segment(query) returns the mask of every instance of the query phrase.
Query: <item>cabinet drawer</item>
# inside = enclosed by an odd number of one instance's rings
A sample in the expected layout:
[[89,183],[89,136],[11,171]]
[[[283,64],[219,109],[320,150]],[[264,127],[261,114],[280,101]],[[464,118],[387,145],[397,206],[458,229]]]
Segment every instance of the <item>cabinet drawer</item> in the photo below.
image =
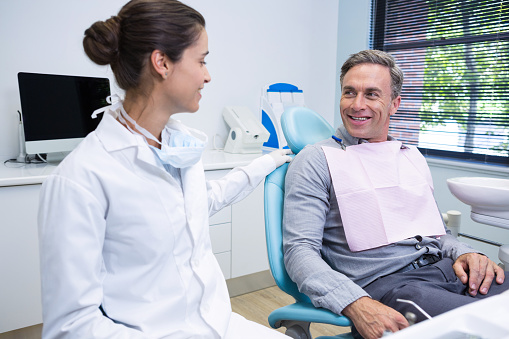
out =
[[37,223],[38,196],[41,185],[26,185],[20,186],[0,187],[0,214],[2,218],[0,226],[0,333],[6,332],[42,323],[41,289],[40,280],[39,249]]
[[226,223],[231,223],[232,213],[231,215],[232,208],[231,206],[227,206],[219,211],[215,214],[209,218],[209,225],[212,225]]
[[224,252],[222,253],[214,254],[217,260],[225,278],[226,279],[230,279],[231,277],[231,252]]
[[210,231],[210,236],[211,240],[213,253],[219,253],[229,251],[231,251],[231,223],[225,223],[223,224],[212,225],[209,229]]

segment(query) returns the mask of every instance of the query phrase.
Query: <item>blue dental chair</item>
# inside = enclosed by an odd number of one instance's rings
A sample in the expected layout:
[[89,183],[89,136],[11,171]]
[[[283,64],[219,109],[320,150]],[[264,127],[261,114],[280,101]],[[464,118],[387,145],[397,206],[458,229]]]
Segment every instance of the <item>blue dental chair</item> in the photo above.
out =
[[[312,339],[309,328],[311,322],[330,324],[338,326],[352,326],[351,322],[347,317],[337,315],[326,309],[320,308],[315,308],[307,296],[299,292],[297,286],[289,277],[284,264],[282,238],[282,224],[285,180],[288,164],[284,164],[267,176],[264,186],[264,205],[266,238],[269,262],[272,275],[280,289],[293,297],[296,302],[275,310],[269,315],[268,320],[271,327],[276,328],[283,326],[287,328],[286,334],[293,338]],[[281,118],[281,126],[290,150],[296,154],[307,145],[329,138],[334,134],[334,130],[326,120],[315,112],[305,107],[291,107],[284,112]],[[320,339],[333,338],[352,338],[351,333],[330,337],[319,337]]]

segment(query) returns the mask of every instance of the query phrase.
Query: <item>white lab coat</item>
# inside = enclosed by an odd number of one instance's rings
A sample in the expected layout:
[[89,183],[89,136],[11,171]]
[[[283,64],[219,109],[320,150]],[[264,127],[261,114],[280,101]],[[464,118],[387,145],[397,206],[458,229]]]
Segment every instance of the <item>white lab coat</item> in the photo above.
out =
[[[263,156],[247,166],[233,170],[223,179],[206,182],[202,162],[181,170],[180,176],[174,177],[164,170],[141,136],[132,134],[115,120],[115,113],[107,111],[95,132],[91,133],[61,164],[45,181],[41,189],[39,215],[43,316],[43,338],[224,338],[230,325],[231,311],[229,298],[223,275],[211,249],[208,218],[222,208],[241,199],[251,192],[276,166],[270,156]],[[180,123],[170,119],[171,128],[189,130]],[[100,304],[109,318],[102,316]]]

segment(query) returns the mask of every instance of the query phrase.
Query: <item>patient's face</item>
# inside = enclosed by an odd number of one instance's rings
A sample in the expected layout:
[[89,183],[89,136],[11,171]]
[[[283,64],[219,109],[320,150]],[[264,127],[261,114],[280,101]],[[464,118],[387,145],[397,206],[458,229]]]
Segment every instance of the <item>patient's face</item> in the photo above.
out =
[[387,140],[390,118],[391,115],[395,114],[399,106],[400,97],[391,100],[391,81],[389,69],[384,66],[376,64],[360,64],[350,69],[344,76],[342,87],[342,92],[340,104],[340,111],[343,123],[350,135],[359,138],[363,138],[371,142],[381,142]]

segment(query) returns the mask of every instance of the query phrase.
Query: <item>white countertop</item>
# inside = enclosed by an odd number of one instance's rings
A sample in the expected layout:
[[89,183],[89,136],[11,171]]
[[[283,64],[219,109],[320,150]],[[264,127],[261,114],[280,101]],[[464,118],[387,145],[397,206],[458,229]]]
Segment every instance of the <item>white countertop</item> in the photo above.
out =
[[267,153],[245,154],[237,154],[227,153],[221,150],[206,150],[203,154],[202,160],[203,162],[204,168],[206,171],[210,170],[214,170],[231,169],[235,167],[248,165],[250,163],[255,159]]
[[[0,187],[5,186],[13,186],[22,185],[41,184],[46,177],[56,168],[56,165],[48,164],[29,164],[7,163],[0,165]],[[236,154],[226,153],[221,150],[206,150],[203,154],[203,162],[205,171],[216,170],[231,169],[235,167],[247,165],[253,160],[263,155],[262,153],[254,154]]]

